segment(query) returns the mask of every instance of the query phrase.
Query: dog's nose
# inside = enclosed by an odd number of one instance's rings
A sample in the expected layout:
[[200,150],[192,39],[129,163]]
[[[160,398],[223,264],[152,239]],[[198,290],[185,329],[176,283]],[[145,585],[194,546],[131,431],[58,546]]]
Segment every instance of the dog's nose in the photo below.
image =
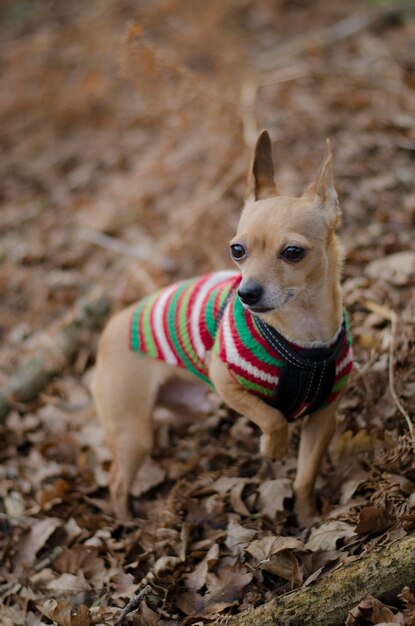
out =
[[249,305],[253,305],[257,303],[263,295],[263,289],[260,284],[254,283],[248,284],[246,286],[242,287],[238,290],[238,294],[240,298],[243,303]]

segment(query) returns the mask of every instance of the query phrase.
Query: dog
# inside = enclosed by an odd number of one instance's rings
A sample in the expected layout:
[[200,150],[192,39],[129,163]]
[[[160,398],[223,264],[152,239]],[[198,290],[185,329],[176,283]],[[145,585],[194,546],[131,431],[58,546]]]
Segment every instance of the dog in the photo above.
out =
[[238,267],[237,271],[217,272],[169,286],[116,314],[104,330],[99,345],[92,394],[114,458],[109,479],[110,494],[115,514],[120,518],[127,517],[129,492],[138,469],[152,449],[154,441],[153,412],[160,399],[160,391],[172,377],[183,379],[196,378],[213,387],[228,406],[256,423],[262,432],[260,446],[262,453],[272,459],[281,459],[286,451],[289,420],[302,419],[297,472],[294,486],[296,515],[300,526],[310,526],[315,519],[314,485],[323,455],[335,431],[335,414],[353,364],[353,358],[347,316],[343,309],[340,281],[343,254],[336,233],[341,214],[333,180],[331,147],[328,139],[324,159],[318,175],[301,196],[296,198],[279,195],[275,184],[271,142],[267,131],[262,131],[257,140],[248,177],[248,193],[236,233],[230,244],[231,257]]

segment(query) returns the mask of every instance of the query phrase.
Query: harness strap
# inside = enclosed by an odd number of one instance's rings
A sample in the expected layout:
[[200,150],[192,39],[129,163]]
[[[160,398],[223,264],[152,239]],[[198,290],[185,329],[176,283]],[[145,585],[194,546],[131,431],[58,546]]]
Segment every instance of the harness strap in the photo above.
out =
[[322,406],[332,390],[335,381],[336,363],[339,353],[343,346],[346,332],[346,321],[344,316],[340,331],[335,343],[332,347],[325,346],[295,351],[291,344],[274,328],[265,323],[261,318],[256,317],[256,323],[261,334],[284,360],[280,373],[276,394],[270,404],[279,410],[287,417],[297,417],[305,412],[312,413]]

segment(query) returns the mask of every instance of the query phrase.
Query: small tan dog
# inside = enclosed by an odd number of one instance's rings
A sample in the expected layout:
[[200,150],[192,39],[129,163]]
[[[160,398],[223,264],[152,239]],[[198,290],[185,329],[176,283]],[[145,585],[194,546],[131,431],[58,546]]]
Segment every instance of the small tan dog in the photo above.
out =
[[171,377],[188,379],[195,376],[212,385],[229,407],[251,419],[262,431],[261,452],[274,459],[280,459],[286,451],[288,430],[287,420],[303,417],[295,490],[297,516],[301,525],[309,525],[315,515],[313,490],[322,457],[335,430],[335,413],[352,366],[350,339],[342,303],[340,280],[342,259],[335,231],[341,218],[332,176],[332,155],[329,142],[318,177],[299,198],[279,196],[275,185],[271,146],[268,133],[264,130],[257,140],[249,177],[248,194],[235,237],[231,243],[231,254],[241,272],[219,272],[168,287],[115,315],[106,328],[100,342],[92,392],[114,459],[109,484],[114,510],[119,518],[127,517],[129,491],[138,469],[153,447],[153,411],[160,398],[160,390]]

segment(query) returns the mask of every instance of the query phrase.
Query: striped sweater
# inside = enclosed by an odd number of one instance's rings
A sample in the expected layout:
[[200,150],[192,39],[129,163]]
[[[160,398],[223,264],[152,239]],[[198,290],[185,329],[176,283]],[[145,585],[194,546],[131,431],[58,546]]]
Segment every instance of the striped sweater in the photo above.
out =
[[[210,384],[208,372],[208,354],[212,351],[226,364],[230,373],[241,386],[277,408],[279,384],[286,364],[302,364],[303,348],[284,338],[266,325],[259,317],[244,309],[236,292],[242,276],[236,271],[222,271],[177,283],[156,292],[140,301],[134,310],[129,330],[129,346],[132,350],[166,362],[171,365],[186,368],[197,377]],[[346,383],[353,364],[349,326],[339,337],[334,338],[331,346],[337,343],[334,377],[323,401],[318,406],[327,405],[334,401]],[[312,402],[303,401],[285,417],[293,419],[315,409]]]

